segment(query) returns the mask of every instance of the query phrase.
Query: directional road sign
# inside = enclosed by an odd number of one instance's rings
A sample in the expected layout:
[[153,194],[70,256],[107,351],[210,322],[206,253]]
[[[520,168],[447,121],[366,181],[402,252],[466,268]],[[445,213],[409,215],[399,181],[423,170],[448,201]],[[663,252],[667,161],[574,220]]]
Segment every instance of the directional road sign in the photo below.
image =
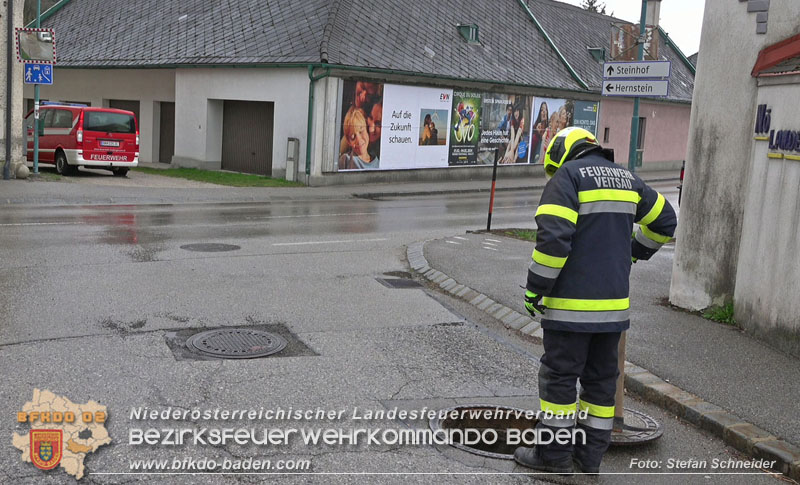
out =
[[24,65],[24,84],[36,84],[53,85],[53,66],[50,64],[26,63]]
[[634,79],[657,78],[668,78],[670,74],[671,65],[670,61],[633,61],[631,62],[608,62],[603,64],[603,77],[609,79]]
[[666,97],[669,93],[669,84],[668,80],[603,80],[602,95],[607,96],[652,97]]

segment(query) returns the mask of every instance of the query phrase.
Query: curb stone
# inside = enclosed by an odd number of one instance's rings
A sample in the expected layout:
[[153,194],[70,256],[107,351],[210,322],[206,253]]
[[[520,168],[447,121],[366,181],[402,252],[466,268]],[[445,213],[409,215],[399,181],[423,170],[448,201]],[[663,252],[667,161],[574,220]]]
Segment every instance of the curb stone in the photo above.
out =
[[[771,469],[792,479],[800,481],[800,448],[783,440],[731,413],[667,382],[643,368],[625,361],[625,387],[630,391],[674,414],[685,421],[702,429],[721,439],[726,444],[756,459],[762,459],[776,462]],[[426,241],[420,241],[407,246],[407,257],[416,273],[437,284],[442,281],[453,282],[451,289],[460,288],[457,292],[449,291],[456,297],[474,306],[500,321],[506,327],[541,340],[543,335],[540,323],[514,310],[496,302],[488,296],[431,267],[423,252]]]

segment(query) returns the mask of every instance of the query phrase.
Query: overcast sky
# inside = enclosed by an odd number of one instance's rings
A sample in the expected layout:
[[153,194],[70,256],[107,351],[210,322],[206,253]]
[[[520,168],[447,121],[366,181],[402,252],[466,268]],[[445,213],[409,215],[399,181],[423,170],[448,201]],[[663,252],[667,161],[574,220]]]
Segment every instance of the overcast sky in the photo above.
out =
[[[668,33],[670,37],[680,48],[687,57],[698,51],[705,0],[662,0],[660,15],[660,26]],[[632,22],[638,23],[641,15],[641,0],[601,0],[606,6],[606,13],[615,17]],[[583,0],[558,0],[575,5],[580,5]]]

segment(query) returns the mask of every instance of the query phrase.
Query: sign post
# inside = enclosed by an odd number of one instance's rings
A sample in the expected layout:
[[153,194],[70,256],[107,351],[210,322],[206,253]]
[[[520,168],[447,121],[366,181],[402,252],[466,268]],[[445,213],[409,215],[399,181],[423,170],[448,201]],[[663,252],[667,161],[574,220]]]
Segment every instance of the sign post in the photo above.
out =
[[11,136],[12,112],[11,108],[12,100],[12,91],[13,85],[12,81],[13,73],[13,66],[11,58],[12,49],[10,39],[13,27],[13,1],[7,2],[7,46],[6,53],[7,57],[6,62],[7,73],[6,92],[5,127],[5,159],[3,169],[3,180],[10,180],[11,148]]
[[36,28],[28,29],[16,29],[17,35],[16,44],[18,61],[25,63],[24,83],[29,84],[34,84],[34,150],[33,173],[38,175],[39,145],[39,125],[40,84],[53,85],[53,67],[56,62],[54,32],[50,29],[41,29],[41,0],[37,0]]
[[664,97],[668,96],[669,80],[648,80],[627,79],[623,80],[603,80],[602,95],[609,96],[634,96],[638,98],[642,96],[655,97]]
[[[638,139],[639,117],[639,97],[634,97],[634,103],[631,127],[631,135],[629,151],[629,160],[628,167],[631,172],[635,172],[637,143]],[[638,61],[644,61],[644,44],[641,40],[645,38],[646,22],[647,0],[642,0],[642,4],[640,22],[640,40],[638,48]]]

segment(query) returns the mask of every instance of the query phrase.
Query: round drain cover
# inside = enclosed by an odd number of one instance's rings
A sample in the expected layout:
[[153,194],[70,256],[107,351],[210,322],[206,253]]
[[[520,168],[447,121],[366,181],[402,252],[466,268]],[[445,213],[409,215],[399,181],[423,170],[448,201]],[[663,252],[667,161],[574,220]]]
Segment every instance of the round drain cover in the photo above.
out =
[[262,331],[238,328],[205,331],[194,335],[187,339],[186,344],[189,349],[210,356],[229,359],[242,359],[262,357],[277,353],[286,348],[287,342],[282,336]]
[[237,245],[226,244],[218,243],[198,243],[194,244],[188,244],[179,247],[182,249],[190,251],[205,252],[216,252],[231,251],[241,249],[241,247]]

